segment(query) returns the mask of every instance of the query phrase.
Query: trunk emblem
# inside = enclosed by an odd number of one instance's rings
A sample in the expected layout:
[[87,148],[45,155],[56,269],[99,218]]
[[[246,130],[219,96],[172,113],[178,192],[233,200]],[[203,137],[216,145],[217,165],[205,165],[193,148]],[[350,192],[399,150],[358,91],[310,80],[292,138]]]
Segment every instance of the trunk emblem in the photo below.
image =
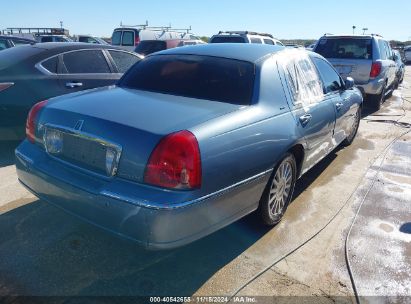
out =
[[80,131],[81,131],[82,128],[84,123],[84,120],[78,120],[74,127],[75,130]]

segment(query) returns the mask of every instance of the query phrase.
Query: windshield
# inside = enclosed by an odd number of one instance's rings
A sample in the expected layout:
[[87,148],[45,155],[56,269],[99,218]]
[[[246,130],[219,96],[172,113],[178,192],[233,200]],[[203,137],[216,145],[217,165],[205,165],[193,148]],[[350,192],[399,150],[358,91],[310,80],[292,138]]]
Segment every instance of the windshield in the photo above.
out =
[[245,43],[245,39],[243,37],[237,36],[218,36],[211,39],[210,43]]
[[369,38],[334,38],[330,39],[324,38],[326,39],[321,39],[316,48],[315,51],[321,55],[326,58],[351,59],[372,59],[372,40]]
[[124,76],[120,81],[119,86],[129,88],[200,99],[204,99],[241,105],[250,105],[252,96],[254,81],[254,65],[251,63],[237,60],[205,56],[189,55],[157,55],[148,57],[133,66]]

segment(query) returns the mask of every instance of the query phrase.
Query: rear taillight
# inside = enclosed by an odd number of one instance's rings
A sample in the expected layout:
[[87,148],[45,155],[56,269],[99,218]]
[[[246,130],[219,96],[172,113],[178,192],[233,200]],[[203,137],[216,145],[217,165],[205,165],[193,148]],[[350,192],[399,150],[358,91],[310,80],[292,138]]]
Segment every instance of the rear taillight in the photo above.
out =
[[382,68],[381,62],[373,62],[371,68],[370,74],[370,78],[374,78],[378,76],[381,72],[381,68]]
[[28,115],[26,123],[26,135],[28,140],[33,143],[35,142],[35,136],[36,122],[39,111],[47,104],[48,100],[46,100],[35,104],[31,109]]
[[15,84],[11,82],[7,82],[5,83],[0,83],[0,92],[9,88]]
[[146,168],[144,179],[145,183],[165,188],[180,189],[192,189],[201,187],[201,160],[199,146],[196,137],[190,132],[186,130],[174,133],[163,138],[154,149],[151,155]]
[[135,35],[135,46],[136,46],[140,43],[140,39],[138,35]]

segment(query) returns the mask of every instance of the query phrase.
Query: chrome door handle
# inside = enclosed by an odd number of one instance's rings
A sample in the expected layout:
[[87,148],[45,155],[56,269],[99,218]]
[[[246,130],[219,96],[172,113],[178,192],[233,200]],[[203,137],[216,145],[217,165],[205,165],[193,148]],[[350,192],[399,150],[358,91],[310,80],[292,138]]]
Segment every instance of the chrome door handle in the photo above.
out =
[[337,111],[341,110],[342,106],[343,108],[343,103],[336,103],[336,107]]
[[300,121],[303,126],[307,125],[310,120],[312,119],[312,115],[310,114],[306,114],[302,116],[299,119]]
[[83,85],[83,83],[79,82],[68,82],[67,84],[66,82],[66,86],[67,88],[71,88],[82,87]]

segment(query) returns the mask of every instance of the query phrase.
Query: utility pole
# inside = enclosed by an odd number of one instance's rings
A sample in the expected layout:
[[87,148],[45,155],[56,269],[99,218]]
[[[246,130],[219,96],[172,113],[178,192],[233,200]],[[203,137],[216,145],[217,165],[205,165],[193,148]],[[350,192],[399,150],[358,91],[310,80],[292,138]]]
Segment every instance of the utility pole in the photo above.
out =
[[354,25],[352,26],[353,32],[353,36],[355,33],[356,26]]

